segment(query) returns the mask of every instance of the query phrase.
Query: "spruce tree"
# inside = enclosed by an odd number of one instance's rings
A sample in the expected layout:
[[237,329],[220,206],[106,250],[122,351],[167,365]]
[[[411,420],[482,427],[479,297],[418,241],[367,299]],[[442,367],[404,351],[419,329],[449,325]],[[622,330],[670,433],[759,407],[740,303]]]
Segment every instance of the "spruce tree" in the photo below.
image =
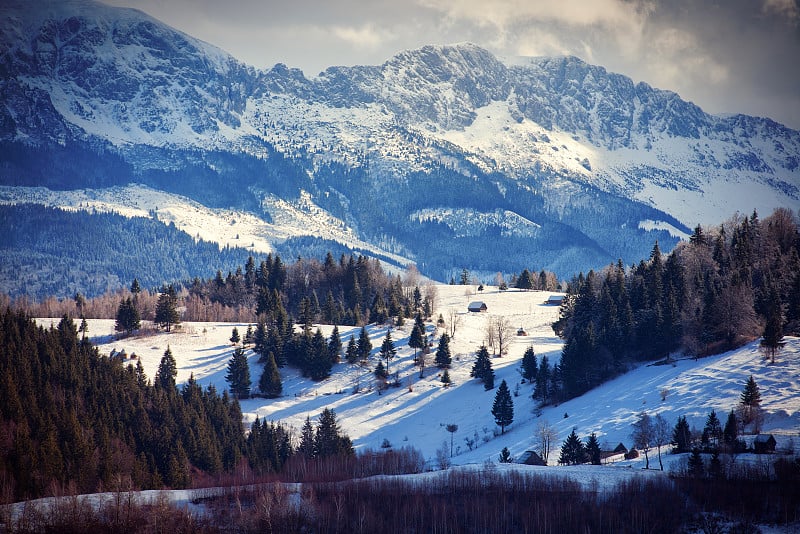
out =
[[331,363],[335,364],[339,363],[341,357],[342,347],[342,343],[339,332],[338,326],[334,326],[334,328],[329,339],[328,346],[328,353]]
[[226,380],[229,384],[231,393],[238,399],[246,399],[250,396],[251,381],[248,361],[245,352],[241,347],[237,347],[234,351],[227,367]]
[[548,404],[550,400],[551,388],[551,374],[552,372],[547,355],[545,353],[542,357],[536,377],[533,398],[540,401],[544,405]]
[[445,369],[441,377],[441,381],[445,388],[449,387],[451,383],[451,378],[447,369]]
[[331,409],[325,408],[320,416],[314,439],[314,449],[317,457],[322,458],[337,455],[343,455],[350,456],[354,454],[354,450],[350,438],[346,435],[342,433],[338,425],[335,412]]
[[160,361],[154,381],[154,385],[166,391],[171,391],[175,389],[176,385],[177,368],[176,361],[169,347],[168,346]]
[[578,465],[584,463],[586,460],[586,453],[584,445],[577,435],[574,427],[573,429],[562,445],[559,458],[559,463],[563,465]]
[[365,327],[362,326],[359,337],[357,346],[358,350],[358,359],[362,361],[368,360],[372,349],[372,345],[368,334]]
[[359,358],[358,349],[357,344],[353,335],[351,335],[350,339],[347,346],[345,355],[348,363],[353,364],[357,362]]
[[121,331],[125,333],[125,335],[130,335],[141,327],[140,315],[130,296],[121,301],[117,311],[115,327],[115,331]]
[[426,342],[425,328],[422,322],[421,317],[418,313],[409,339],[408,346],[414,349],[414,360],[416,363],[417,357],[417,350],[421,349],[425,346]]
[[761,397],[759,388],[753,376],[754,375],[750,375],[740,396],[740,408],[741,418],[744,425],[756,422],[756,427],[760,416],[760,411]]
[[163,328],[170,333],[172,326],[180,322],[180,316],[177,309],[177,295],[172,284],[163,289],[157,300],[155,315],[155,323]]
[[509,425],[513,422],[514,415],[513,402],[509,389],[505,380],[502,380],[496,394],[491,412],[495,419],[496,424],[501,427],[501,434],[504,434],[505,427]]
[[442,369],[449,368],[452,362],[449,344],[450,339],[447,333],[443,333],[439,342],[434,361],[438,368]]
[[688,462],[688,474],[696,478],[702,478],[705,473],[705,468],[703,460],[700,451],[697,447],[694,447],[691,452]]
[[731,449],[735,449],[737,444],[738,436],[738,422],[734,411],[731,410],[726,421],[723,431],[723,440],[726,446]]
[[388,376],[388,372],[383,364],[383,360],[379,360],[374,372],[375,377],[383,381],[387,380]]
[[237,327],[233,327],[232,333],[230,338],[229,340],[233,345],[238,344],[241,339]]
[[301,427],[300,442],[297,451],[297,453],[310,459],[316,457],[315,448],[315,438],[314,429],[309,416],[307,417],[302,428]]
[[396,356],[396,350],[393,341],[391,337],[391,330],[387,330],[386,335],[381,345],[380,352],[380,358],[386,361],[386,372],[388,376],[390,373],[389,368],[390,364],[390,360]]
[[500,463],[511,463],[513,462],[513,458],[510,453],[509,449],[505,446],[501,451],[501,452],[498,459]]
[[691,433],[690,428],[685,416],[680,416],[673,431],[672,442],[675,443],[675,453],[682,453],[690,451],[691,439]]
[[476,359],[470,373],[470,376],[485,382],[485,378],[492,370],[491,361],[488,350],[484,344],[478,350],[476,354]]
[[585,447],[588,458],[592,465],[601,465],[601,449],[599,443],[597,439],[596,433],[592,432],[587,441]]
[[530,383],[531,383],[535,380],[538,369],[537,360],[533,347],[529,346],[525,351],[521,364],[522,370],[522,377]]
[[259,388],[262,394],[269,398],[275,398],[280,397],[282,390],[282,383],[280,374],[274,355],[270,352],[267,357],[267,361],[259,381]]
[[783,330],[783,316],[781,312],[781,307],[780,298],[777,291],[773,288],[770,295],[770,304],[766,324],[763,331],[760,346],[766,357],[770,358],[772,364],[775,364],[775,356],[785,346]]
[[717,447],[722,437],[722,427],[714,409],[713,408],[707,417],[703,431],[703,441],[708,444],[713,448]]

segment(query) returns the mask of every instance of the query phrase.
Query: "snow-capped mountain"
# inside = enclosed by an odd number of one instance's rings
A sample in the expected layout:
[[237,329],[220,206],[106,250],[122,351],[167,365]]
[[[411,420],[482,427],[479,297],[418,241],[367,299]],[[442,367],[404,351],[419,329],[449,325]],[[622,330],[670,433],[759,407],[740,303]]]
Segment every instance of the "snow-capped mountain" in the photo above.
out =
[[[464,267],[481,274],[545,268],[564,276],[621,259],[629,263],[646,256],[656,239],[667,250],[696,224],[720,223],[736,211],[768,213],[777,207],[800,207],[800,133],[766,119],[744,116],[714,117],[669,91],[656,89],[572,57],[502,59],[474,45],[430,46],[401,53],[379,66],[332,67],[313,78],[280,64],[266,71],[247,66],[219,49],[177,31],[140,12],[83,0],[27,2],[14,0],[0,6],[0,184],[8,186],[44,187],[52,190],[103,189],[135,183],[187,197],[212,209],[244,209],[270,223],[262,239],[278,244],[291,233],[275,230],[288,203],[341,229],[327,238],[347,245],[370,246],[417,263],[425,273],[441,279]],[[27,189],[3,198],[24,201]]]

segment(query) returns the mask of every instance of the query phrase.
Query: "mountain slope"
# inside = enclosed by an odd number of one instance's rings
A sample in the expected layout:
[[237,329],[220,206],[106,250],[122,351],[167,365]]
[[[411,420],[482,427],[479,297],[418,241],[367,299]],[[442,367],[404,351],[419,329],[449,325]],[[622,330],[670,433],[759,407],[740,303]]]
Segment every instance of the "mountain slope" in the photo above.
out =
[[[0,26],[0,184],[66,190],[116,187],[136,183],[189,198],[210,207],[246,210],[272,224],[276,202],[301,203],[324,219],[341,221],[346,227],[335,239],[344,246],[369,246],[418,264],[425,274],[444,280],[465,266],[485,278],[526,268],[555,270],[562,278],[621,259],[630,264],[647,255],[655,239],[666,252],[697,223],[716,224],[735,213],[800,207],[800,133],[765,119],[742,116],[715,118],[670,92],[659,90],[572,57],[503,60],[474,45],[430,46],[401,53],[379,66],[331,67],[312,80],[280,64],[266,71],[248,67],[227,54],[136,11],[113,8],[88,0],[3,4]],[[277,244],[286,232],[277,227],[260,237]]]

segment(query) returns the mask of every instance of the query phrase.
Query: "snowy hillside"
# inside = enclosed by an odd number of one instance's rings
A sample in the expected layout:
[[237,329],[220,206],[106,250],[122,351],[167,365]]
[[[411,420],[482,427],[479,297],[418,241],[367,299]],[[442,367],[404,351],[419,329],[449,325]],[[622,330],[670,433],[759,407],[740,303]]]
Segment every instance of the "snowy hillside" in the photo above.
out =
[[[413,351],[407,344],[411,324],[393,330],[392,336],[399,354],[390,364],[390,373],[398,372],[401,386],[378,393],[371,372],[387,329],[373,326],[368,329],[374,347],[370,370],[342,363],[335,366],[331,377],[318,383],[304,378],[293,368],[282,368],[283,397],[273,400],[253,398],[241,402],[246,422],[256,417],[285,422],[299,431],[307,415],[314,419],[326,406],[334,410],[342,427],[353,439],[356,448],[380,448],[386,441],[394,447],[410,446],[420,449],[430,461],[450,436],[444,425],[455,424],[453,464],[462,465],[496,461],[501,448],[508,447],[515,457],[535,446],[534,432],[538,423],[545,420],[557,431],[556,447],[548,461],[555,465],[560,444],[574,427],[582,438],[595,431],[602,446],[612,448],[621,441],[630,447],[631,425],[642,411],[662,415],[672,424],[684,414],[692,427],[702,428],[709,411],[713,408],[722,417],[735,406],[748,375],[753,375],[760,387],[766,414],[764,429],[776,435],[781,446],[793,446],[800,437],[800,339],[790,338],[774,366],[765,362],[755,342],[731,352],[695,361],[683,358],[670,365],[645,365],[578,398],[536,413],[530,384],[520,384],[519,364],[524,350],[531,345],[540,359],[545,354],[551,362],[559,359],[562,343],[549,328],[559,308],[544,304],[550,293],[489,289],[477,294],[474,286],[438,286],[438,312],[449,318],[451,309],[461,318],[453,342],[452,386],[444,388],[430,355],[424,378],[419,378],[419,368],[413,365]],[[213,384],[220,390],[228,388],[224,378],[233,348],[228,340],[235,325],[242,335],[247,324],[187,323],[177,332],[142,335],[116,341],[113,336],[113,321],[90,320],[89,333],[103,353],[124,351],[139,357],[151,379],[168,345],[177,360],[179,384],[193,375],[202,386]],[[483,340],[486,321],[491,315],[507,316],[514,328],[524,328],[528,336],[514,336],[508,356],[492,359],[497,385],[505,379],[514,395],[514,422],[501,436],[490,412],[496,389],[488,392],[469,374],[476,350]],[[488,313],[467,313],[467,303],[478,299],[487,303]],[[263,368],[254,354],[250,358],[251,377],[255,386]],[[344,344],[357,328],[339,327]],[[332,326],[321,326],[323,333],[329,336]],[[476,440],[472,451],[465,439]],[[355,384],[362,388],[354,394]]]

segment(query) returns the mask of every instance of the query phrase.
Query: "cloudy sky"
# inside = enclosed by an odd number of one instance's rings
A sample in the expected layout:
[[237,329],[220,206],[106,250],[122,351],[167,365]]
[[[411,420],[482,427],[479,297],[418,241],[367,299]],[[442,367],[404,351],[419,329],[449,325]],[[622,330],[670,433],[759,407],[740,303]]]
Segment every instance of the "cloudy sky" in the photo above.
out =
[[309,78],[332,65],[381,64],[397,52],[430,44],[473,42],[501,56],[574,55],[653,86],[674,91],[712,113],[743,113],[768,117],[800,130],[800,0],[312,0],[105,0],[110,4],[137,8],[185,32],[225,49],[237,58],[256,67],[269,67],[279,62],[302,69]]

